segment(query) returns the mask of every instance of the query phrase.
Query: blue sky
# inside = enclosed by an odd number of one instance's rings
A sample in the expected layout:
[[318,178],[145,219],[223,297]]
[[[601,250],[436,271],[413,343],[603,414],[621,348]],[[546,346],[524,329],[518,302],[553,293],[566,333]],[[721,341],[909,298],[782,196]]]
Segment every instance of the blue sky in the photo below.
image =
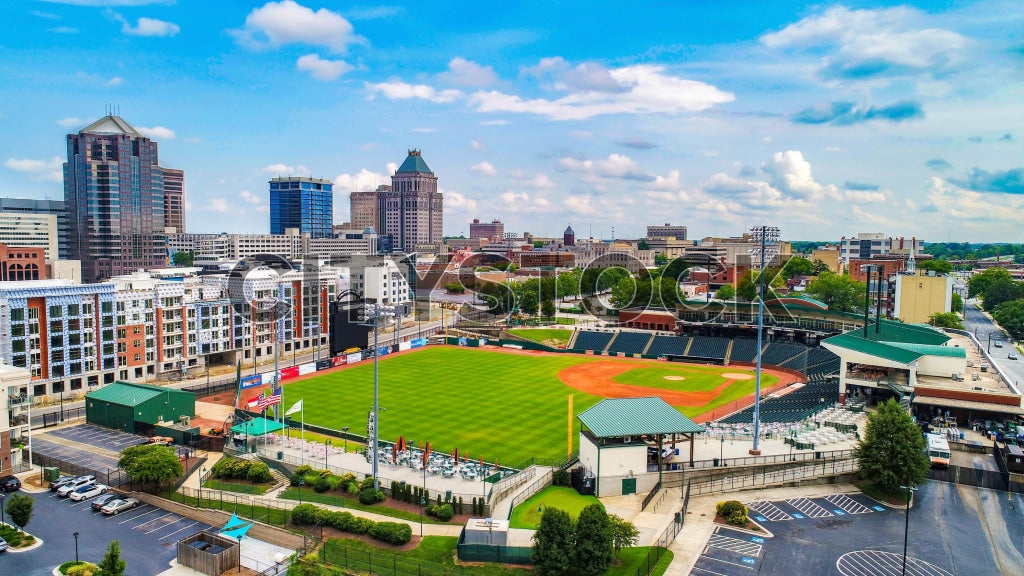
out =
[[162,165],[186,170],[189,232],[266,232],[269,228],[267,180],[280,173],[334,179],[336,223],[348,219],[348,192],[384,184],[410,148],[421,148],[445,195],[445,234],[467,233],[470,219],[503,219],[508,230],[555,236],[570,222],[579,235],[639,237],[647,224],[686,224],[692,237],[734,235],[760,223],[778,225],[785,239],[835,239],[865,231],[919,237],[929,241],[1021,241],[1024,199],[1024,3],[1010,1],[900,4],[771,2],[630,2],[559,2],[359,4],[328,1],[230,2],[119,0],[24,0],[7,7],[0,54],[0,196],[63,198],[60,164],[66,156],[63,137],[104,115],[108,105],[159,142]]

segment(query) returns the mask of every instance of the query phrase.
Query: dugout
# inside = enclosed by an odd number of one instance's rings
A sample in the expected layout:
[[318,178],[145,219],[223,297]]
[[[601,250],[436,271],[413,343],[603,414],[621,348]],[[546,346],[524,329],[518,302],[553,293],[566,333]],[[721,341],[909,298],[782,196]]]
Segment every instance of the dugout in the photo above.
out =
[[693,464],[693,439],[695,434],[704,432],[704,428],[691,420],[659,397],[605,399],[578,416],[581,423],[579,458],[581,465],[594,477],[594,493],[598,498],[648,492],[661,480],[666,450],[670,449],[674,456],[676,443],[689,442],[689,463]]
[[195,417],[195,394],[186,391],[144,384],[122,382],[118,381],[86,394],[86,422],[130,433],[141,433],[150,431],[159,423],[179,423],[182,416]]

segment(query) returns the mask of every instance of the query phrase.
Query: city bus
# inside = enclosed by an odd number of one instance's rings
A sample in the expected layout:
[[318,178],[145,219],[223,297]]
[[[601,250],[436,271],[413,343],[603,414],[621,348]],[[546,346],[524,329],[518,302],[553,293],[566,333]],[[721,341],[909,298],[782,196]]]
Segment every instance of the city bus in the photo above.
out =
[[928,445],[927,450],[932,468],[948,468],[950,463],[950,449],[947,440],[942,434],[926,434]]

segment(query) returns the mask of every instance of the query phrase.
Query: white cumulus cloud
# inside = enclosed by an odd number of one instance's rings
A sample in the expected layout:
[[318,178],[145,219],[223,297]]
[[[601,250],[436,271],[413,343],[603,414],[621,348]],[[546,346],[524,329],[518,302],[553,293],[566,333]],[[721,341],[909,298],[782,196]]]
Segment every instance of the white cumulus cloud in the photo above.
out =
[[262,204],[262,199],[258,196],[252,193],[248,190],[244,190],[240,192],[239,196],[246,202],[254,204]]
[[344,61],[338,60],[323,59],[318,54],[307,54],[298,58],[297,63],[298,70],[309,72],[315,79],[328,81],[335,80],[352,69],[353,67]]
[[180,32],[180,27],[174,23],[157,19],[145,17],[139,17],[134,27],[125,19],[121,18],[122,24],[122,32],[129,35],[151,37],[172,37]]
[[137,126],[137,130],[144,135],[152,139],[159,140],[170,140],[176,137],[175,131],[169,128],[161,126],[147,127]]
[[68,117],[60,119],[56,122],[59,126],[66,127],[72,127],[84,125],[84,121],[78,118],[74,117]]
[[463,96],[462,92],[453,89],[437,90],[429,85],[419,84],[415,85],[397,81],[391,81],[380,83],[366,83],[365,86],[369,93],[368,99],[372,100],[378,93],[390,100],[419,99],[427,100],[436,103],[449,103]]
[[[373,172],[364,168],[354,174],[343,173],[338,175],[334,180],[334,192],[371,191],[375,190],[380,184],[390,184],[390,177],[384,174]],[[389,167],[392,173],[397,169],[397,165],[390,164]]]
[[314,11],[291,0],[286,0],[279,2],[269,2],[249,13],[242,29],[233,31],[234,36],[243,45],[256,48],[281,46],[287,44],[301,44],[322,46],[340,53],[345,51],[348,44],[358,41],[354,33],[351,23],[339,14],[324,8]]
[[4,166],[13,171],[27,174],[31,179],[47,181],[58,182],[63,182],[63,160],[59,157],[55,156],[48,160],[24,159],[18,159],[12,158],[8,159],[4,162]]
[[469,170],[488,176],[496,176],[497,172],[496,168],[491,164],[485,161],[471,166]]
[[449,63],[447,72],[441,74],[440,77],[443,81],[460,86],[475,87],[484,87],[492,85],[498,80],[497,75],[491,66],[483,66],[460,57],[455,57]]
[[483,152],[489,152],[487,145],[479,140],[474,139],[470,141],[470,145],[471,149]]

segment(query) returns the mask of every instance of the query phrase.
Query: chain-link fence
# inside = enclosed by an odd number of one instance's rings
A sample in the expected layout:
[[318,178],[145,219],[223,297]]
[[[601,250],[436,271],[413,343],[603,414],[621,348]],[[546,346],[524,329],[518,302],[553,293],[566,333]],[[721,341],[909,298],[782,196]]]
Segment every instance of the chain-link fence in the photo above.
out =
[[384,551],[351,548],[343,545],[339,541],[328,539],[321,548],[321,560],[336,567],[360,573],[368,573],[380,576],[445,576],[446,572],[444,564],[419,562]]

